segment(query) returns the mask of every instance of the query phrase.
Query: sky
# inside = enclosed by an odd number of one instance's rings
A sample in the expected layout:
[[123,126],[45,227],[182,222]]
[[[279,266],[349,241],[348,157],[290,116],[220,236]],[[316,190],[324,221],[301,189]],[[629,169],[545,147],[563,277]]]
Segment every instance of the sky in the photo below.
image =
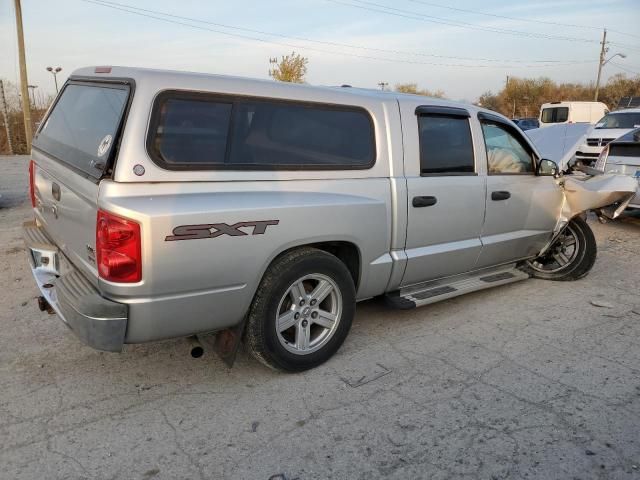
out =
[[[108,8],[103,0],[22,0],[28,79],[41,94],[55,92],[53,77],[45,67],[62,67],[58,80],[60,85],[73,70],[88,65],[125,65],[268,78],[269,59],[296,51],[309,59],[307,83],[323,85],[350,85],[375,89],[379,83],[416,83],[423,88],[444,91],[449,99],[473,101],[486,90],[500,91],[507,76],[528,77],[547,76],[558,82],[593,82],[596,78],[602,28],[608,27],[609,55],[624,53],[626,58],[617,57],[604,67],[603,80],[616,73],[640,74],[640,0],[536,0],[532,1],[494,0],[333,0],[208,1],[116,0]],[[19,75],[13,0],[0,0],[0,77],[16,83]]]

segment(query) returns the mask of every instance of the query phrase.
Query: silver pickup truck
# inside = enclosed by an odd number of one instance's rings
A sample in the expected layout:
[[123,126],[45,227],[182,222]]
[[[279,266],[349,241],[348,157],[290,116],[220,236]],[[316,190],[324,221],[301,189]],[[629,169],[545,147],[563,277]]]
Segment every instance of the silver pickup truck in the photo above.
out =
[[216,331],[218,353],[231,362],[240,341],[265,365],[288,371],[307,370],[325,361],[341,346],[351,326],[357,301],[384,295],[392,307],[410,308],[530,277],[571,281],[587,274],[597,257],[593,232],[579,214],[595,207],[613,216],[623,210],[638,186],[632,178],[612,175],[562,175],[552,161],[541,159],[523,133],[509,119],[475,106],[417,96],[342,87],[315,87],[222,76],[116,67],[91,67],[75,71],[63,88],[35,136],[29,175],[35,220],[24,225],[24,235],[43,310],[56,313],[83,342],[99,350],[120,351],[124,345]]

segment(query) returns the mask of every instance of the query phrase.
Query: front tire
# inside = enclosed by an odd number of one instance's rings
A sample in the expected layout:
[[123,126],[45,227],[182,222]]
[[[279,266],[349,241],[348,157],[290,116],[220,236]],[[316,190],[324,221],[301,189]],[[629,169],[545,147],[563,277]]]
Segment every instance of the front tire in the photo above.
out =
[[592,230],[584,219],[578,216],[572,219],[551,247],[542,256],[526,262],[523,269],[532,276],[536,278],[559,281],[570,281],[577,280],[587,275],[593,266],[597,256],[597,246]]
[[308,370],[325,362],[339,349],[349,332],[355,311],[355,287],[350,272],[338,258],[324,251],[312,248],[304,248],[287,253],[275,260],[265,274],[259,286],[248,315],[245,340],[251,354],[262,363],[271,368],[292,372]]

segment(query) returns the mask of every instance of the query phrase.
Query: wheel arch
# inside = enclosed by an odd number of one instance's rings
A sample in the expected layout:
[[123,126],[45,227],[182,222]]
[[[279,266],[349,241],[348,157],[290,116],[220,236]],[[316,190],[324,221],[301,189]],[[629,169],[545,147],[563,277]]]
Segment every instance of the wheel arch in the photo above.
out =
[[273,256],[261,273],[260,280],[261,281],[268,269],[276,260],[289,253],[296,250],[306,248],[313,248],[324,251],[333,255],[339,259],[346,267],[350,272],[356,292],[361,282],[362,274],[362,254],[360,249],[354,242],[345,240],[324,240],[326,241],[310,242],[288,247],[283,249]]

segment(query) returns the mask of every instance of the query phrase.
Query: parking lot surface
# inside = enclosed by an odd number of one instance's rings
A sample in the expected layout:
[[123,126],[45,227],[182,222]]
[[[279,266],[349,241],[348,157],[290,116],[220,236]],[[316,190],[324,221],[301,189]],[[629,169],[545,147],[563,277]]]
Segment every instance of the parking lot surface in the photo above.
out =
[[198,360],[190,358],[185,340],[127,347],[123,354],[100,353],[82,345],[55,316],[40,312],[35,301],[38,292],[30,274],[19,227],[31,215],[27,191],[27,157],[0,157],[0,449],[0,479],[287,479],[457,478],[480,479],[640,479],[640,215],[631,215],[603,225],[589,218],[598,240],[599,256],[591,275],[580,281],[559,283],[531,280],[480,292],[410,311],[388,310],[379,299],[360,303],[351,333],[338,355],[318,369],[295,375],[272,372],[241,352],[234,368],[229,369],[210,351]]

